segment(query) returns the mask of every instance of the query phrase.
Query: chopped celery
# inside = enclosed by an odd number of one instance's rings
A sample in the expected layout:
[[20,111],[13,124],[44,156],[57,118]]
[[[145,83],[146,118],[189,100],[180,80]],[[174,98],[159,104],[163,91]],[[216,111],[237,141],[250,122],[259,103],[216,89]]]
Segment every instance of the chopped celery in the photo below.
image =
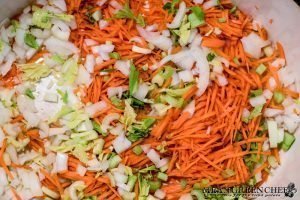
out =
[[34,97],[32,90],[28,88],[25,90],[25,95],[32,99],[35,99],[35,95]]
[[18,64],[18,65],[23,73],[22,75],[22,79],[26,81],[34,81],[34,82],[38,81],[42,78],[46,77],[51,73],[51,69],[46,65],[45,64],[33,63],[29,63],[27,64]]
[[101,134],[102,134],[105,138],[108,134],[103,131],[100,124],[99,125],[96,121],[92,121],[93,129],[97,132]]
[[202,200],[206,199],[202,191],[198,189],[195,189],[191,191],[191,195],[194,196],[196,196],[197,200]]
[[158,73],[161,74],[161,75],[165,80],[171,77],[172,77],[173,74],[175,70],[173,70],[175,69],[169,66],[165,66],[167,67],[163,67],[165,68]]
[[127,184],[129,187],[129,191],[132,191],[134,187],[137,180],[137,176],[133,175],[129,176]]
[[26,45],[34,49],[38,49],[39,47],[39,46],[36,40],[36,37],[29,33],[26,33],[24,39]]
[[193,189],[197,190],[195,189],[201,189],[201,185],[199,183],[195,183],[193,186]]
[[156,165],[152,165],[152,166],[147,167],[140,170],[139,169],[139,173],[148,173],[150,171],[156,171],[157,170],[155,166]]
[[225,18],[219,18],[218,21],[220,23],[224,23],[228,20]]
[[256,73],[260,75],[261,75],[265,72],[267,68],[264,64],[260,64],[256,69]]
[[225,170],[221,173],[224,179],[225,178],[229,178],[235,175],[235,172],[231,169],[227,169]]
[[158,172],[157,177],[159,179],[163,181],[167,181],[168,179],[168,175],[164,173],[160,172]]
[[136,146],[131,150],[137,155],[141,155],[143,152],[143,150],[140,145],[138,145]]
[[109,168],[111,169],[117,167],[118,165],[122,160],[120,156],[118,155],[116,155],[112,157],[109,159]]
[[255,97],[259,96],[263,94],[263,90],[261,88],[256,90],[251,90],[250,93],[250,97]]
[[205,15],[202,9],[200,9],[202,8],[198,6],[194,6],[190,8],[192,12],[193,13],[189,14],[188,19],[191,24],[191,28],[195,28],[204,24],[205,24]]
[[121,58],[119,53],[117,52],[111,52],[110,54],[109,52],[109,57],[113,59],[117,59],[117,60]]
[[185,189],[187,185],[187,180],[185,179],[181,179],[180,182],[181,189]]
[[210,62],[217,56],[213,53],[209,53],[209,55],[208,53],[206,57],[208,62]]
[[287,132],[285,132],[284,135],[284,140],[283,140],[281,148],[285,151],[288,151],[291,147],[295,141],[296,137],[295,139],[295,136]]
[[150,181],[148,182],[150,187],[150,189],[149,187],[150,191],[152,191],[153,192],[160,188],[162,184],[161,185],[161,181]]
[[130,64],[129,84],[129,93],[131,97],[138,89],[139,76],[139,72],[136,69],[132,62]]
[[280,104],[284,101],[285,97],[283,93],[278,91],[275,91],[273,96],[274,100],[277,104]]

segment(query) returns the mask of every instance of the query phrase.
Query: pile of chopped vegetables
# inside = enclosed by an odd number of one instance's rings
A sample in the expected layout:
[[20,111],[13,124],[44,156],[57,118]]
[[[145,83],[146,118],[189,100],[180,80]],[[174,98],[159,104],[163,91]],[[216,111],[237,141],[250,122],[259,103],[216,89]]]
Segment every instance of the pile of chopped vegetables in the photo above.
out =
[[136,0],[37,0],[34,5],[26,7],[22,13],[10,20],[1,22],[0,54],[0,199],[30,199],[34,198],[76,200],[112,199],[139,200],[176,199],[185,200],[200,199],[235,199],[231,194],[207,194],[202,188],[212,187],[258,186],[265,182],[272,171],[280,165],[280,151],[288,151],[296,139],[294,135],[300,123],[300,107],[299,90],[295,83],[296,76],[287,66],[282,44],[270,42],[266,29],[246,15],[228,0],[150,0],[144,1]]

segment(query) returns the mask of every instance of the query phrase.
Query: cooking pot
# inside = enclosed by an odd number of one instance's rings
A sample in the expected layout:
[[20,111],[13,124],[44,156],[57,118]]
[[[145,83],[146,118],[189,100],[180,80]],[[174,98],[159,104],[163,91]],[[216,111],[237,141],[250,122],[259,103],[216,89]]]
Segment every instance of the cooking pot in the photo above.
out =
[[[300,8],[293,0],[234,0],[235,3],[245,12],[254,18],[257,22],[262,24],[268,31],[271,40],[276,41],[280,41],[283,45],[285,50],[287,61],[287,67],[291,68],[295,73],[299,74],[299,78],[297,81],[297,89],[300,93],[300,63],[298,59],[300,60]],[[276,187],[276,188],[289,186],[290,190],[293,183],[295,185],[292,189],[293,199],[300,199],[300,138],[299,134],[300,130],[295,134],[298,136],[294,145],[288,152],[280,152],[281,156],[281,165],[275,170],[271,172],[272,174],[263,186],[264,188],[272,187]],[[0,22],[7,18],[11,17],[19,12],[30,3],[30,0],[0,0]],[[271,196],[264,196],[257,199],[275,199]],[[268,188],[266,192],[271,191]],[[290,199],[290,197],[286,197],[286,199]],[[273,193],[267,193],[270,195]]]

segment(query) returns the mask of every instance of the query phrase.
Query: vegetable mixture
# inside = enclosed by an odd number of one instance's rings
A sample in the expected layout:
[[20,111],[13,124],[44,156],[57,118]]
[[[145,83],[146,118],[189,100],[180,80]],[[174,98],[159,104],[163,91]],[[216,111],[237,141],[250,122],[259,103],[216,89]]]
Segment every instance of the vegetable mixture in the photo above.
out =
[[228,200],[236,198],[243,199],[239,194],[209,194],[202,189],[212,187],[259,186],[267,180],[272,171],[280,165],[280,153],[290,150],[295,140],[294,134],[300,123],[300,101],[295,74],[287,67],[283,45],[269,40],[267,32],[258,21],[253,20],[228,0],[65,0],[37,0],[34,5],[27,6],[22,13],[1,23],[0,56],[0,199],[60,199],[111,200],[115,199],[134,200],[178,199],[183,200],[221,199]]

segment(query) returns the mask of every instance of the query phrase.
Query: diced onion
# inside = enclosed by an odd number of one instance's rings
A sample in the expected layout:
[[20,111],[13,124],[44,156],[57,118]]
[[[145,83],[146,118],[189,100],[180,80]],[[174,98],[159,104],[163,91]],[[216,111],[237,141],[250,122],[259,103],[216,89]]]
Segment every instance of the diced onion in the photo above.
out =
[[98,42],[94,40],[90,39],[85,39],[84,42],[87,46],[93,46],[98,44]]
[[262,39],[255,33],[251,32],[249,35],[242,38],[241,41],[243,45],[245,51],[253,57],[257,59],[259,59],[260,58],[262,53],[261,54],[261,49],[266,46],[270,44],[270,42]]
[[54,199],[57,199],[61,196],[52,190],[44,186],[41,187],[43,188],[41,188],[44,194],[45,194],[50,197]]
[[67,11],[67,7],[65,1],[66,0],[51,0],[50,2],[54,5],[60,9],[65,12]]
[[134,97],[141,101],[145,101],[144,100],[147,95],[149,91],[149,87],[146,83],[143,83],[139,84],[138,90],[133,94]]
[[90,54],[89,53],[86,57],[85,64],[86,65],[84,65],[87,70],[89,73],[93,73],[94,71],[95,61],[96,63],[94,55]]
[[110,123],[116,120],[119,120],[120,116],[118,113],[112,113],[107,115],[103,118],[102,123],[102,130],[105,132],[107,132],[110,127],[111,129],[111,127]]
[[91,75],[90,74],[85,67],[82,66],[84,65],[80,65],[78,68],[78,74],[76,79],[76,83],[79,85],[84,85],[88,87],[92,81]]
[[264,96],[262,95],[256,97],[250,98],[249,103],[250,103],[252,107],[254,107],[265,104],[266,102],[266,100]]
[[195,100],[192,100],[184,109],[182,112],[184,113],[185,112],[189,113],[191,118],[194,114],[195,110]]
[[70,33],[70,29],[68,25],[63,22],[59,20],[55,20],[53,27],[51,29],[52,34],[59,39],[67,41],[69,39]]
[[113,97],[114,96],[118,96],[116,97],[121,98],[123,93],[124,92],[128,90],[128,87],[126,86],[120,86],[118,87],[109,87],[107,90],[107,94],[109,98]]
[[169,161],[169,159],[167,158],[164,158],[160,159],[158,163],[156,165],[157,168],[160,168],[167,165]]
[[79,52],[79,49],[72,43],[68,41],[64,41],[56,38],[52,36],[44,42],[45,45],[47,50],[52,53],[56,53],[60,55],[63,55],[68,56],[72,54],[75,54]]
[[123,74],[126,76],[129,76],[130,70],[130,61],[126,60],[117,60],[115,64],[116,69],[117,69]]
[[284,67],[286,62],[285,63],[285,59],[281,58],[278,58],[274,60],[271,64],[271,66],[279,68],[277,67]]
[[283,114],[283,110],[270,108],[266,108],[264,112],[264,116],[267,117],[274,117],[278,115]]
[[180,196],[179,200],[193,200],[193,198],[191,194],[189,193],[185,194],[184,194]]
[[85,112],[91,117],[93,117],[95,113],[96,115],[96,113],[101,111],[104,110],[107,106],[107,105],[105,101],[100,101],[94,104],[89,105],[85,107]]
[[149,144],[143,144],[145,145],[141,145],[141,147],[144,153],[148,153],[151,147],[151,145]]
[[147,157],[156,165],[158,165],[160,161],[160,155],[155,151],[156,150],[150,149],[147,154]]
[[137,26],[137,29],[139,33],[144,39],[150,43],[151,43],[158,48],[163,50],[166,51],[172,47],[172,40],[168,37],[163,36],[156,32],[150,32],[146,30],[139,26]]
[[271,148],[275,148],[277,147],[278,135],[278,131],[277,124],[276,122],[272,120],[268,120],[267,123],[269,136],[270,146]]
[[178,73],[179,79],[183,81],[184,82],[192,82],[194,80],[192,72],[189,70],[186,70],[182,71]]
[[83,177],[87,171],[87,170],[88,169],[83,166],[79,164],[78,163],[76,170],[76,171],[79,175]]
[[273,94],[269,89],[265,89],[263,92],[263,96],[268,100],[272,99]]
[[277,84],[275,79],[272,77],[269,78],[269,85],[271,90],[272,88],[272,90],[276,88]]
[[63,127],[59,128],[50,128],[49,131],[49,136],[59,135],[64,134],[67,130],[67,128]]
[[173,20],[171,24],[167,24],[167,26],[170,30],[171,29],[179,28],[182,20],[183,20],[184,16],[186,12],[186,5],[184,1],[183,1],[179,4],[179,8],[176,14],[176,15]]
[[166,195],[166,194],[163,190],[159,189],[155,191],[154,196],[160,199],[164,199]]
[[109,23],[108,21],[104,20],[99,20],[99,26],[100,30],[101,30],[107,27]]
[[150,54],[152,51],[149,49],[139,47],[135,45],[132,46],[132,51],[137,53],[146,54]]
[[128,41],[133,42],[134,42],[142,44],[143,43],[143,39],[140,37],[136,36],[134,37],[133,37]]
[[206,2],[203,4],[204,11],[205,10],[206,10],[218,5],[218,0],[210,0]]
[[120,135],[114,140],[112,144],[114,148],[114,149],[118,154],[123,152],[129,148],[130,148],[131,144],[131,142],[123,135],[125,134],[122,134]]
[[224,85],[225,87],[228,83],[228,81],[224,75],[217,75],[218,84],[223,87]]
[[55,166],[57,168],[55,168],[57,172],[62,172],[67,170],[68,168],[68,155],[64,153],[57,153],[56,157]]

